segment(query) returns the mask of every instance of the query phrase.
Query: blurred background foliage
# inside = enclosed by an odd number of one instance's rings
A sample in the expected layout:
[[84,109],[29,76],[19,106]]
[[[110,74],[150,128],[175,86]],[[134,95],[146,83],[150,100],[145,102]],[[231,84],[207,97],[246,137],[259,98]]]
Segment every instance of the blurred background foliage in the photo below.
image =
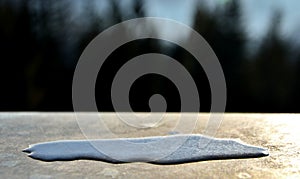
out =
[[[75,67],[80,55],[88,43],[103,30],[115,24],[128,19],[147,16],[143,0],[132,0],[131,4],[125,8],[116,0],[107,1],[106,12],[99,13],[93,0],[74,1],[70,0],[0,0],[0,78],[1,82],[0,95],[0,111],[72,111],[72,80]],[[300,54],[299,47],[292,38],[281,36],[280,31],[283,15],[279,9],[275,9],[267,32],[260,41],[250,41],[242,18],[243,14],[239,0],[231,0],[210,9],[200,0],[194,13],[192,27],[201,34],[212,47],[218,57],[223,68],[226,79],[228,96],[226,112],[299,112],[300,100]],[[207,78],[201,66],[188,52],[172,43],[160,40],[144,39],[128,43],[115,50],[105,62],[98,76],[95,92],[98,107],[100,111],[113,111],[110,90],[113,78],[122,65],[135,56],[152,52],[163,53],[172,57],[177,60],[186,67],[196,82],[200,94],[201,112],[210,110],[210,90]],[[130,102],[134,111],[149,111],[148,101],[153,94],[160,93],[165,97],[168,104],[168,111],[180,111],[180,96],[174,84],[165,77],[158,75],[145,75],[137,80],[133,85],[130,92]],[[156,29],[148,29],[154,33],[158,33]],[[187,43],[190,37],[186,37]]]

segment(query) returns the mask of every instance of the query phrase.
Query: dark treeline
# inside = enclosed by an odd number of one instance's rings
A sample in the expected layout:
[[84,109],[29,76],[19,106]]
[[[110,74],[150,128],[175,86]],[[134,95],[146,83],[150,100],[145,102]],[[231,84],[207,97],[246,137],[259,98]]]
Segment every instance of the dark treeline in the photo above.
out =
[[[130,7],[123,7],[115,0],[107,1],[106,12],[99,12],[96,7],[96,1],[80,1],[64,0],[57,1],[49,0],[0,0],[0,46],[1,50],[0,65],[0,77],[1,81],[0,96],[0,111],[72,111],[72,80],[75,67],[81,53],[89,42],[102,31],[112,25],[128,19],[147,16],[142,0],[133,0]],[[241,8],[238,0],[232,0],[223,5],[216,6],[215,9],[206,8],[201,0],[195,12],[193,26],[207,41],[212,47],[218,57],[223,68],[226,79],[228,96],[226,112],[299,112],[300,96],[298,92],[300,88],[300,59],[299,47],[288,38],[283,38],[280,34],[282,15],[279,10],[275,10],[268,31],[262,40],[249,46],[256,46],[255,50],[248,48],[250,42],[247,36]],[[196,82],[200,95],[201,107],[200,111],[210,111],[210,90],[207,78],[200,64],[186,51],[180,47],[165,41],[150,39],[144,39],[128,43],[115,50],[104,63],[98,75],[95,92],[97,104],[100,111],[113,111],[110,90],[113,79],[118,70],[129,60],[138,55],[153,52],[166,54],[177,60],[186,67]],[[180,99],[179,92],[171,81],[161,75],[145,75],[137,80],[130,89],[130,102],[134,111],[150,111],[148,101],[153,94],[160,93],[165,97],[168,104],[168,111],[180,111]],[[153,33],[159,33],[152,29]]]

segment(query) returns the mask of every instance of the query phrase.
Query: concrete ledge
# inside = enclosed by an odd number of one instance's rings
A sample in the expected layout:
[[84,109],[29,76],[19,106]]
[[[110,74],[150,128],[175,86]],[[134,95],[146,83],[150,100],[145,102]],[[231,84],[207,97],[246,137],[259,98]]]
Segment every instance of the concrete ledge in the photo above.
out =
[[[215,137],[228,138],[238,138],[249,144],[269,148],[270,156],[262,158],[209,161],[200,162],[176,165],[156,165],[144,163],[116,164],[112,164],[96,161],[89,161],[85,160],[65,162],[43,162],[29,158],[21,151],[30,144],[56,140],[79,139],[85,139],[77,123],[76,118],[74,113],[0,113],[0,131],[1,137],[0,141],[1,145],[0,150],[0,178],[94,178],[195,178],[273,178],[300,177],[300,115],[292,114],[226,114],[224,119]],[[173,128],[178,119],[179,113],[170,113],[166,115],[157,127],[139,129],[128,126],[119,121],[114,113],[102,113],[102,118],[110,129],[119,137],[138,137],[158,135],[167,135]],[[203,133],[209,114],[200,114],[198,122],[193,133]],[[97,115],[94,113],[80,113],[88,119],[90,115]],[[104,138],[110,137],[100,131],[99,135]],[[89,124],[92,126],[98,126],[94,124]]]

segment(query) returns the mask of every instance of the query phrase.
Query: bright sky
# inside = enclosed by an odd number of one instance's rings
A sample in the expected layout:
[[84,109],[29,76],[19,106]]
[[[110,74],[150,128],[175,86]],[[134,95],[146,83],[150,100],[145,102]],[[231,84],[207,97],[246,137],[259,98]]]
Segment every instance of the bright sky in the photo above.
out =
[[[247,30],[249,36],[253,39],[260,39],[265,33],[270,24],[270,20],[272,16],[273,11],[277,9],[281,10],[283,14],[282,25],[282,34],[288,36],[292,36],[300,39],[300,0],[240,0],[242,5],[244,24]],[[191,25],[194,11],[197,6],[201,5],[199,0],[145,0],[146,6],[146,10],[147,16],[162,17],[172,19],[183,23],[187,25]],[[204,6],[212,7],[217,4],[223,4],[231,0],[202,0]],[[180,34],[173,29],[167,27],[165,28],[160,27],[159,31],[162,35],[165,33],[174,33],[174,36],[184,35],[186,34]],[[104,12],[108,8],[105,3],[106,1],[101,0],[96,2],[99,6],[100,11]],[[119,0],[120,4],[125,7],[132,0]]]
[[[300,0],[241,0],[242,10],[243,8],[244,23],[246,27],[250,37],[255,38],[259,38],[264,35],[270,23],[270,21],[274,9],[278,9],[283,12],[282,27],[282,33],[286,35],[290,34],[300,36],[300,20],[300,10],[299,12],[300,4]],[[169,18],[175,20],[182,22],[188,25],[191,25],[194,10],[197,5],[199,5],[199,1],[195,0],[150,0],[146,2],[146,9],[149,16],[153,16]],[[213,6],[213,4],[221,4],[231,0],[208,0],[209,6]]]
[[300,10],[299,12],[300,4],[300,0],[243,0],[243,3],[242,3],[246,21],[247,21],[247,25],[249,29],[250,35],[255,37],[261,35],[267,28],[270,23],[270,19],[272,15],[272,11],[275,9],[281,10],[283,14],[282,25],[282,32],[285,36],[291,34],[300,37],[300,33],[298,32],[300,29]]

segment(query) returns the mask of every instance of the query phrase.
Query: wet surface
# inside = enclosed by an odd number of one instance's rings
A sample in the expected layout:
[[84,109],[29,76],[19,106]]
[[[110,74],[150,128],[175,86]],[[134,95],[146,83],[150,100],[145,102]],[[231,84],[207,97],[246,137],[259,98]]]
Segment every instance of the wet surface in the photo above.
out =
[[[148,178],[172,178],[180,176],[183,178],[288,178],[300,178],[300,130],[298,129],[300,125],[300,115],[292,114],[226,114],[221,126],[217,132],[215,137],[220,138],[236,138],[248,144],[268,148],[270,154],[268,157],[256,158],[221,160],[205,161],[173,165],[155,165],[147,163],[136,163],[114,164],[99,161],[83,160],[67,161],[45,162],[34,160],[28,157],[21,151],[29,145],[47,141],[70,140],[86,140],[77,124],[74,113],[0,113],[0,174],[1,178],[81,178],[135,178],[139,177]],[[162,122],[156,128],[142,129],[129,128],[115,120],[116,115],[109,113],[103,115],[108,127],[117,134],[118,138],[129,138],[156,136],[163,136],[173,130],[178,114],[172,113],[165,116]],[[208,119],[208,114],[200,114],[198,123],[193,133],[198,134],[202,134]],[[100,132],[103,138],[109,138],[110,136]],[[83,115],[87,116],[92,115],[88,113]]]

